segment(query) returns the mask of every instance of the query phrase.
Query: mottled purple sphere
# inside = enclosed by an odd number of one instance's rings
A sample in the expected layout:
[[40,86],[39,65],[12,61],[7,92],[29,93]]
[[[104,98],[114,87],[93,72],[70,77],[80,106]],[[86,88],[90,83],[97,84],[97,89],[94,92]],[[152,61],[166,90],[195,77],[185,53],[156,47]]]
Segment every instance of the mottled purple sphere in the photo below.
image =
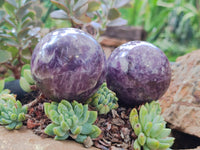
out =
[[111,55],[108,59],[107,64],[107,81],[108,87],[116,93],[119,99],[120,103],[128,106],[141,104],[145,102],[149,102],[153,100],[157,100],[165,93],[169,86],[171,78],[171,70],[169,62],[167,58],[163,52],[158,48],[152,44],[142,41],[132,41],[122,45],[115,49]]
[[76,100],[80,102],[83,102],[96,91],[105,80],[106,70],[106,60],[105,55],[101,47],[97,41],[92,37],[88,34],[78,29],[70,28],[61,28],[63,29],[58,29],[49,33],[39,42],[35,48],[32,56],[31,65],[31,71],[34,78],[38,87],[46,97],[56,101],[59,101],[63,99],[70,100],[68,101]]

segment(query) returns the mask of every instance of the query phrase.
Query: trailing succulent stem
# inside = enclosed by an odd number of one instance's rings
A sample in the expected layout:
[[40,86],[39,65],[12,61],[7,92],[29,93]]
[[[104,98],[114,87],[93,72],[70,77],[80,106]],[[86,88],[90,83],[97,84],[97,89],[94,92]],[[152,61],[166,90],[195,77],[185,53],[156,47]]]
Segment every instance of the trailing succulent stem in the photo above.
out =
[[49,119],[53,122],[46,127],[44,132],[49,135],[54,137],[55,140],[64,140],[68,138],[70,136],[78,142],[83,144],[85,140],[89,137],[92,139],[97,137],[101,134],[101,130],[95,125],[93,125],[97,118],[97,112],[95,111],[88,111],[88,105],[83,105],[75,101],[71,103],[65,100],[63,100],[59,103],[55,102],[49,103],[44,103],[44,107],[45,113]]
[[140,150],[142,146],[144,150],[163,150],[168,149],[173,145],[174,139],[173,137],[168,137],[171,132],[171,129],[167,128],[166,127],[166,122],[165,122],[163,117],[160,115],[161,111],[160,104],[154,101],[149,104],[150,103],[146,103],[146,104],[141,106],[139,113],[137,111],[134,107],[131,112],[129,118],[132,127],[135,133],[138,137],[135,141],[133,146],[135,150]]
[[[5,126],[8,130],[19,129],[22,127],[23,123],[22,123],[25,119],[25,115],[27,112],[27,107],[25,106],[22,107],[22,105],[20,101],[17,101],[15,95],[9,93],[11,92],[7,89],[3,90],[3,88],[1,88],[0,95],[0,124]],[[4,82],[1,82],[0,86],[3,87],[2,84]]]
[[30,66],[31,65],[27,64],[22,67],[22,68],[20,80],[20,86],[24,91],[29,92],[33,91],[35,88],[35,82],[31,73]]
[[107,88],[107,84],[105,83],[103,83],[99,89],[92,97],[88,99],[87,103],[88,103],[96,108],[97,111],[98,109],[99,114],[107,114],[110,110],[118,108],[118,102],[117,104],[118,98],[117,99],[116,94],[112,91]]

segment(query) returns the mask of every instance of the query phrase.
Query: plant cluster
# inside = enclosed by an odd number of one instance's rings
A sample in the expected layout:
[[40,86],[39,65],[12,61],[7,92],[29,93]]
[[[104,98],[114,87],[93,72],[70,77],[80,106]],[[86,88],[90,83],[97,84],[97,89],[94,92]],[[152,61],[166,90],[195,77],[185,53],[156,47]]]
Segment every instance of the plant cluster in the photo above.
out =
[[54,136],[54,139],[59,140],[64,140],[68,138],[70,136],[78,142],[83,144],[85,140],[89,137],[92,139],[97,137],[101,134],[101,130],[95,125],[93,125],[97,118],[97,112],[95,111],[88,111],[88,106],[87,104],[83,105],[75,101],[71,103],[65,100],[63,100],[59,103],[55,102],[49,103],[44,103],[44,107],[45,113],[49,119],[51,119],[52,123],[48,125],[45,129],[45,133],[51,136]]
[[161,111],[161,110],[160,106],[158,102],[153,101],[150,103],[151,104],[147,103],[146,104],[141,106],[141,107],[138,114],[136,108],[132,109],[132,110],[129,117],[130,122],[135,134],[137,135],[137,139],[134,141],[134,145],[133,146],[135,150],[140,150],[142,146],[144,150],[162,150],[167,149],[172,145],[174,141],[174,137],[168,137],[171,132],[171,129],[167,128],[166,127],[166,122],[165,122],[163,117],[160,115]]
[[0,65],[1,65],[10,70],[11,70],[15,78],[18,79],[20,78],[20,74],[22,66],[25,64],[30,62],[32,52],[35,45],[40,37],[39,33],[40,29],[38,22],[36,19],[36,14],[34,10],[29,8],[33,5],[34,0],[23,0],[25,1],[19,0],[14,1],[12,0],[7,0],[2,3],[2,7],[0,10],[0,27],[1,25],[0,32]]
[[117,99],[116,94],[114,92],[107,88],[107,84],[105,83],[103,83],[96,93],[91,97],[88,99],[86,103],[88,103],[92,106],[93,106],[98,110],[99,114],[107,114],[110,110],[118,108],[118,102],[117,104],[118,98]]
[[2,87],[4,87],[4,82],[2,79],[0,82],[0,89],[1,87],[0,96],[0,124],[4,126],[5,126],[6,129],[11,130],[16,129],[20,129],[22,127],[23,123],[23,122],[26,118],[25,119],[25,115],[27,112],[27,108],[26,106],[22,106],[21,102],[17,100],[16,99],[15,95],[11,94],[10,95],[10,91],[6,89],[4,91]]
[[109,26],[119,26],[124,25],[128,22],[120,17],[120,13],[117,9],[126,5],[131,1],[129,0],[123,0],[125,1],[117,0],[112,0],[108,1],[104,0],[70,0],[72,1],[64,0],[66,1],[60,0],[51,0],[52,3],[60,9],[61,10],[56,10],[54,11],[50,14],[52,18],[57,19],[67,20],[71,22],[73,28],[74,27],[78,27],[83,29],[87,27],[88,26],[92,26],[96,33],[95,37],[98,37],[100,33],[101,33]]
[[20,86],[24,91],[29,92],[33,91],[36,83],[35,82],[31,73],[30,66],[31,65],[27,64],[22,67],[21,75],[19,83],[20,83]]

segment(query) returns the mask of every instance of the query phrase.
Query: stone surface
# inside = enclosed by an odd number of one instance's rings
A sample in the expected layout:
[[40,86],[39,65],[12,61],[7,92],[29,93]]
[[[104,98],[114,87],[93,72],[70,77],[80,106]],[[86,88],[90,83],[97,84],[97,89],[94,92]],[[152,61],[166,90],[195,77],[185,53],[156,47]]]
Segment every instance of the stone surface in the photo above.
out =
[[119,103],[131,106],[137,105],[154,100],[160,98],[164,94],[168,87],[170,82],[171,76],[171,71],[169,62],[167,58],[163,52],[158,48],[152,44],[147,42],[141,41],[130,41],[130,42],[123,44],[114,50],[110,57],[108,58],[107,65],[107,79],[106,77],[108,88],[114,91],[119,99]]
[[178,58],[176,62],[172,65],[172,78],[169,89],[167,91],[164,95],[160,100],[160,103],[163,111],[163,115],[166,121],[170,123],[171,128],[173,128],[185,133],[186,133],[200,137],[200,50],[197,50]]
[[26,129],[26,127],[24,127],[19,130],[9,131],[5,129],[5,128],[1,126],[0,129],[0,150],[99,150],[93,147],[91,148],[84,148],[82,144],[79,144],[75,142],[70,140],[62,141],[56,141],[51,138],[46,138],[42,139],[42,138],[36,135],[30,130]]
[[99,43],[90,35],[86,33],[81,30],[73,28],[62,28],[53,31],[49,33],[41,39],[35,48],[32,55],[31,64],[31,70],[32,74],[37,86],[47,98],[57,101],[64,99],[71,101],[76,100],[80,102],[84,102],[93,94],[94,94],[104,81],[106,73],[106,58],[104,53]]

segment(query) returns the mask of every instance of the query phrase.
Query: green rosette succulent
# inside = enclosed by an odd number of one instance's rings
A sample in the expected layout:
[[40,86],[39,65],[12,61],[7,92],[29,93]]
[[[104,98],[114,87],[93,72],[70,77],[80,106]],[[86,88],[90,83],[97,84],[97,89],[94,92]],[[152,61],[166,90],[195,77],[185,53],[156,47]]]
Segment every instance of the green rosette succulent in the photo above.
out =
[[7,89],[3,90],[2,90],[0,94],[0,124],[4,126],[5,126],[6,129],[11,130],[16,129],[20,129],[22,126],[25,119],[25,114],[27,113],[27,109],[29,109],[25,106],[22,106],[21,102],[16,100],[16,99],[15,95],[9,93],[11,92]]
[[68,138],[70,135],[76,141],[80,143],[84,143],[84,142],[88,137],[92,138],[90,139],[98,137],[101,133],[101,130],[95,125],[93,125],[97,118],[97,112],[95,111],[88,111],[88,106],[87,104],[83,105],[82,104],[75,101],[71,103],[65,100],[63,100],[59,103],[55,102],[49,103],[44,103],[44,107],[45,113],[49,119],[51,119],[52,123],[47,126],[44,131],[47,134],[54,137],[55,140],[64,140]]
[[173,144],[174,142],[174,138],[172,137],[168,137],[171,132],[171,129],[167,128],[166,127],[166,123],[161,115],[161,108],[158,102],[153,101],[153,102],[142,105],[138,113],[136,109],[134,107],[131,112],[129,118],[130,122],[135,134],[137,135],[137,139],[134,142],[133,146],[135,150],[140,150],[142,146],[144,150],[166,150],[170,148]]
[[35,82],[31,73],[30,66],[31,65],[27,64],[22,67],[21,75],[19,83],[20,83],[20,87],[26,92],[30,92],[34,90],[30,87],[33,85],[35,85]]
[[110,110],[118,108],[118,102],[117,104],[118,98],[117,99],[116,94],[114,92],[107,88],[107,84],[105,83],[103,83],[96,93],[91,97],[88,99],[86,103],[90,104],[90,105],[94,106],[99,113],[100,114],[107,114]]

